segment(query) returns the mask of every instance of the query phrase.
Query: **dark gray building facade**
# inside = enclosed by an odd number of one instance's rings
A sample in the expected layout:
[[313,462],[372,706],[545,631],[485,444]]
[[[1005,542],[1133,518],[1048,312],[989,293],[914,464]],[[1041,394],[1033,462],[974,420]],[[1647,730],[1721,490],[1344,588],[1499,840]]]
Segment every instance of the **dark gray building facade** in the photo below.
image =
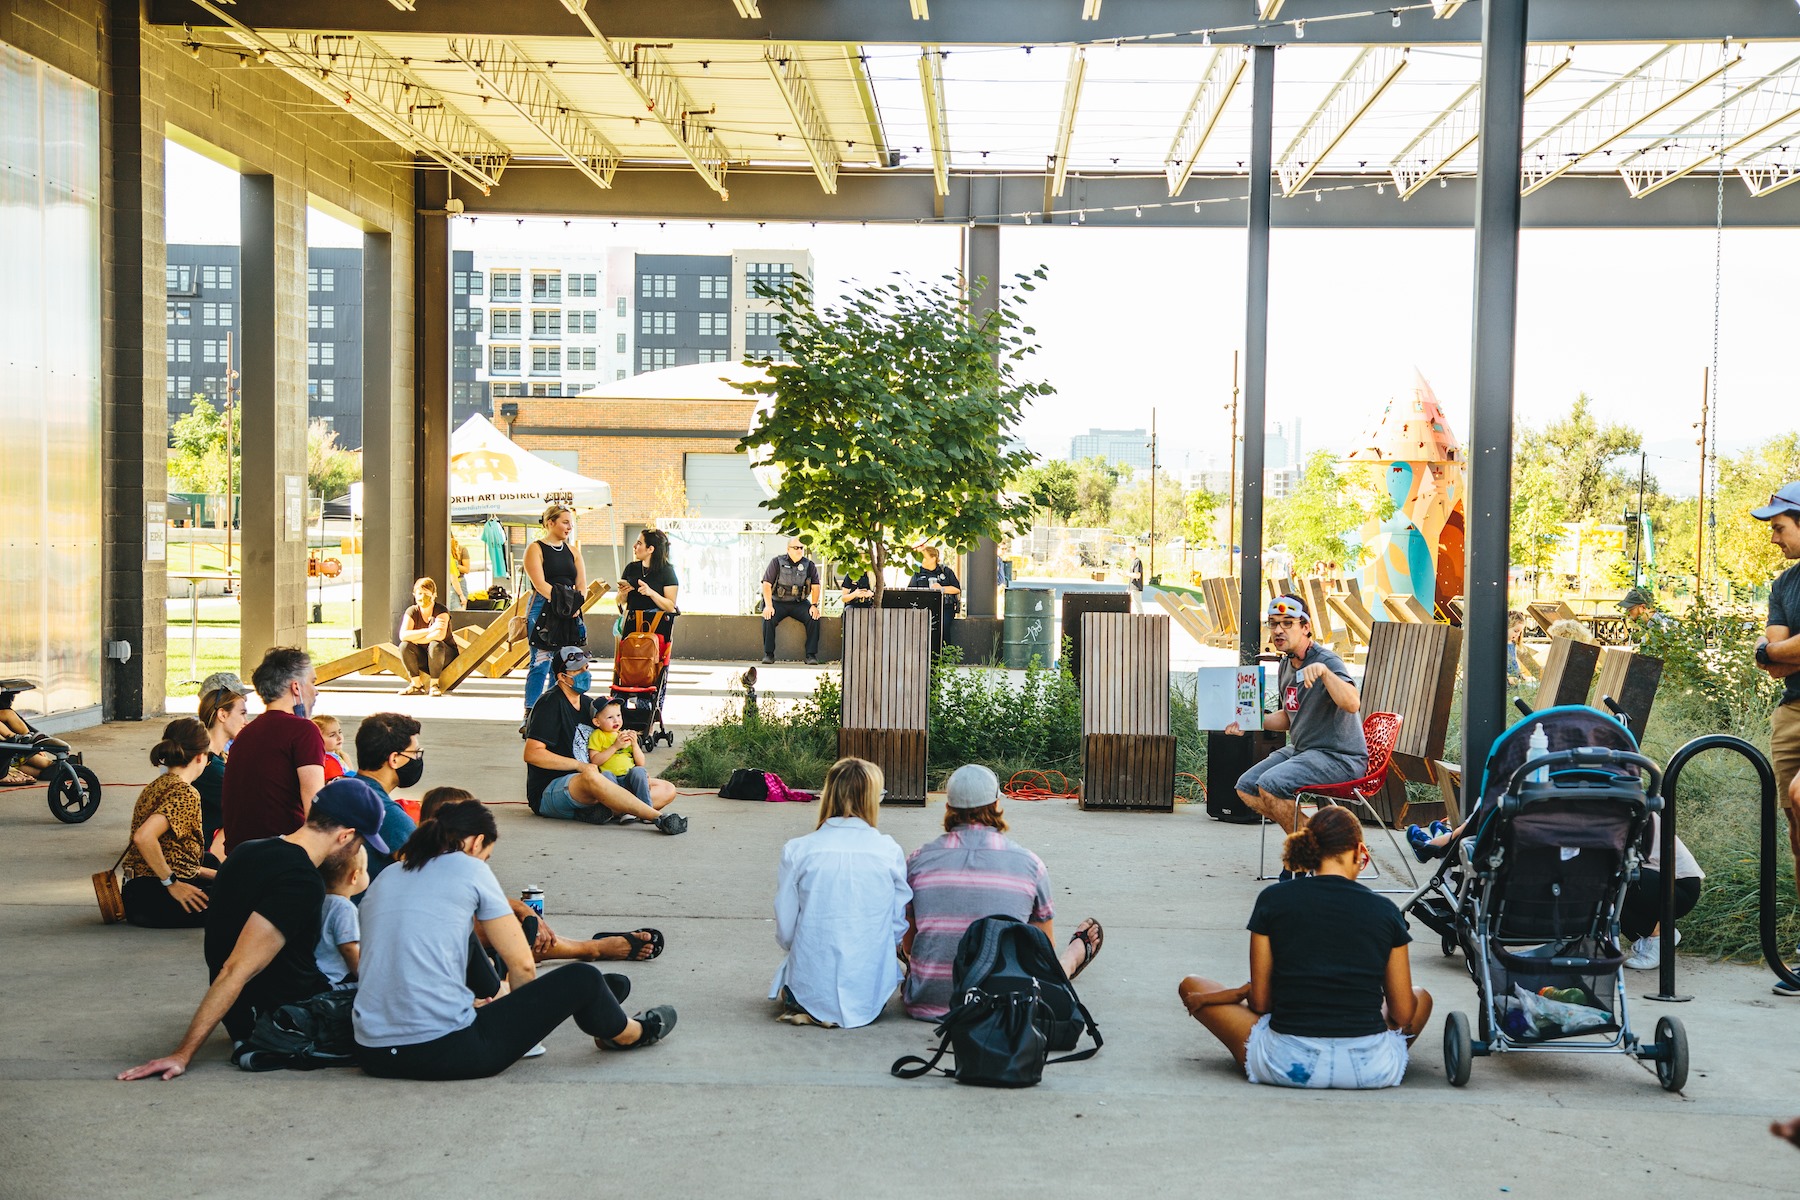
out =
[[635,257],[637,327],[635,331],[636,354],[633,363],[633,374],[698,363],[730,361],[732,354],[732,257],[728,255],[656,255],[639,253]]

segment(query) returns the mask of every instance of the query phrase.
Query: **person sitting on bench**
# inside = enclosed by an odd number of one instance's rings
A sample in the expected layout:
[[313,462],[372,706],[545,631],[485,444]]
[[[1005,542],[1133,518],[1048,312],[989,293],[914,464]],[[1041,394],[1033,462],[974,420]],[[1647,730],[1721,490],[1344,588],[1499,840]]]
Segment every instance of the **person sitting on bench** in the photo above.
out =
[[429,689],[432,695],[442,695],[438,679],[457,654],[457,645],[451,636],[449,611],[437,603],[437,586],[434,579],[423,577],[416,580],[411,591],[416,603],[405,612],[398,633],[402,659],[409,677],[409,684],[398,692],[403,695],[422,695]]
[[793,619],[801,623],[806,635],[805,660],[808,665],[817,665],[821,625],[820,617],[821,579],[817,564],[807,556],[805,547],[798,537],[790,537],[785,554],[771,558],[762,578],[764,664],[773,664],[777,629],[784,620]]

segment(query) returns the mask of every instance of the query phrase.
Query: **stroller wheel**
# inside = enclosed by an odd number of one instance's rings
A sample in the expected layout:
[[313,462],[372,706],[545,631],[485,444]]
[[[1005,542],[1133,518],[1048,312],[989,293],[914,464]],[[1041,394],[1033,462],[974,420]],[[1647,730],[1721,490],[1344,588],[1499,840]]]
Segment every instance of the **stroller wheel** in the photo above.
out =
[[1657,1077],[1660,1085],[1665,1091],[1678,1092],[1684,1088],[1688,1073],[1689,1059],[1688,1046],[1684,1028],[1679,1019],[1674,1017],[1663,1017],[1658,1020],[1655,1034],[1654,1051]]
[[1443,1042],[1446,1074],[1449,1083],[1456,1088],[1466,1085],[1470,1077],[1473,1054],[1473,1048],[1467,1016],[1461,1012],[1450,1012],[1445,1021]]
[[1458,947],[1457,939],[1453,935],[1446,934],[1441,937],[1440,947],[1443,955],[1447,957],[1453,956],[1457,953]]
[[101,797],[101,787],[96,775],[88,768],[65,762],[58,765],[49,781],[48,804],[51,812],[59,821],[72,824],[87,821],[97,810]]

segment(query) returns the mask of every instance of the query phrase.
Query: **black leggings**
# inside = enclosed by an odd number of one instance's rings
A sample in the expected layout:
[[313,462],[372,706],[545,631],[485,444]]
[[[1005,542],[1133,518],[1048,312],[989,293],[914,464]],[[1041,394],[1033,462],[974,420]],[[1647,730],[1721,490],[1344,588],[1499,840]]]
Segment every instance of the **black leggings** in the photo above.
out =
[[446,669],[455,656],[452,643],[444,641],[435,641],[428,643],[403,643],[401,647],[401,657],[411,676],[427,675],[434,680]]
[[[133,925],[149,928],[201,928],[205,925],[206,911],[189,912],[173,899],[158,879],[150,876],[136,876],[122,884],[121,893],[126,920]],[[205,891],[205,885],[197,881],[187,881]]]
[[547,973],[503,997],[475,1010],[475,1021],[467,1027],[428,1042],[390,1048],[357,1047],[357,1059],[366,1072],[379,1077],[424,1080],[454,1080],[492,1077],[509,1067],[570,1016],[585,1034],[612,1039],[624,1031],[628,1019],[596,966],[577,962]]
[[[1621,932],[1625,938],[1632,941],[1648,936],[1660,921],[1663,884],[1658,870],[1641,867],[1638,880],[1628,887],[1620,911]],[[1703,881],[1697,878],[1676,878],[1675,883],[1675,917],[1679,919],[1694,908],[1700,895]]]

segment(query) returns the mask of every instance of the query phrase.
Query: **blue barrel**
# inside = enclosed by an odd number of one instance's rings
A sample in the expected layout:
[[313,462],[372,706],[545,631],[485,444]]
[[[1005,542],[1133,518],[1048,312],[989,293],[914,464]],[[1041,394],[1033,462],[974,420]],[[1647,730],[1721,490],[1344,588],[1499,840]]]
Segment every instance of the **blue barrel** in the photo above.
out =
[[1035,655],[1046,668],[1055,662],[1056,646],[1054,639],[1054,591],[1044,588],[1015,588],[1006,589],[1002,633],[1002,661],[1008,669],[1025,669]]

